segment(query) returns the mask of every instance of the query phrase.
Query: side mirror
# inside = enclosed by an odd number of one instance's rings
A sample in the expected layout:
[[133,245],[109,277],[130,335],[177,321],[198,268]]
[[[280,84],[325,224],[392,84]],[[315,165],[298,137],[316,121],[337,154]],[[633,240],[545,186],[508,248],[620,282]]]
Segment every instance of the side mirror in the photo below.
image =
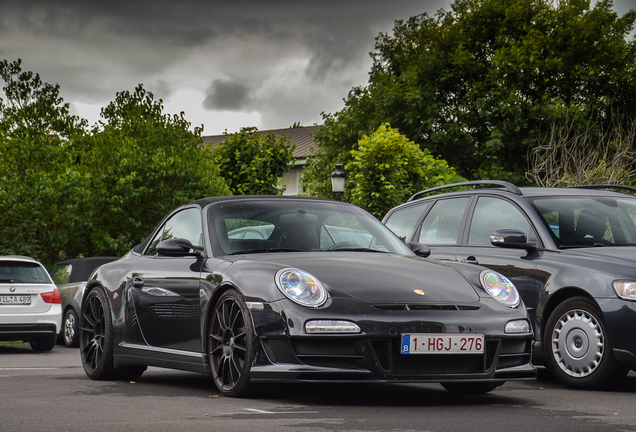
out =
[[203,248],[198,246],[194,246],[189,240],[180,238],[175,238],[162,241],[156,246],[157,254],[170,257],[198,256],[202,256],[203,252]]
[[493,232],[490,236],[490,240],[491,244],[498,247],[534,250],[538,248],[538,244],[535,242],[529,242],[525,233],[516,229],[502,229]]
[[431,252],[429,248],[425,245],[420,243],[414,242],[408,242],[407,245],[416,255],[422,257],[426,257],[430,256]]

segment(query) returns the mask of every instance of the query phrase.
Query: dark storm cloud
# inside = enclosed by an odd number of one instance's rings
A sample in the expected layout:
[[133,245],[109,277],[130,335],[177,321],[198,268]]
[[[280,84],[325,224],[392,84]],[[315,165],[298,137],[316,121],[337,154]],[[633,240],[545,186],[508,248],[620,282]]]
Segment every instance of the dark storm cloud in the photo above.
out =
[[249,100],[248,89],[246,86],[238,82],[226,80],[216,79],[211,84],[207,92],[206,97],[203,102],[203,106],[206,110],[225,111],[241,111],[248,107]]
[[297,121],[308,124],[321,121],[320,112],[337,112],[351,87],[365,85],[370,64],[369,55],[378,32],[390,32],[395,21],[425,12],[433,14],[450,0],[323,0],[319,1],[263,0],[241,1],[150,0],[142,1],[31,0],[27,1],[0,0],[0,47],[2,59],[23,59],[23,69],[39,72],[44,81],[60,84],[63,98],[79,110],[104,106],[120,91],[131,90],[140,83],[167,102],[180,101],[176,110],[200,116],[196,122],[208,122],[213,115],[210,111],[257,113],[261,119],[260,128],[287,126]]
[[[317,79],[324,79],[326,73],[343,69],[355,58],[367,55],[379,27],[384,27],[394,19],[404,18],[430,8],[432,3],[415,0],[401,0],[389,2],[382,0],[299,1],[279,0],[257,1],[196,1],[190,0],[172,1],[117,1],[101,2],[81,0],[60,1],[40,0],[23,2],[1,0],[0,33],[10,21],[21,27],[23,32],[65,39],[87,34],[97,39],[115,36],[139,39],[148,44],[148,49],[154,50],[167,45],[184,49],[189,49],[210,41],[225,40],[235,37],[257,37],[264,43],[294,43],[304,45],[311,53],[310,73]],[[444,4],[439,0],[434,3]]]

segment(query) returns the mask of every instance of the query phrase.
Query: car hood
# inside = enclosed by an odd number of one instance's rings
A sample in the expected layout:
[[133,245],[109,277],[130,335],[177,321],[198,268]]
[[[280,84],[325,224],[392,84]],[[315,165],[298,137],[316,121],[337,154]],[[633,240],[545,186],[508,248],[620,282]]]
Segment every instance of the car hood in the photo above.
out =
[[571,249],[565,249],[573,255],[585,256],[596,259],[602,259],[605,261],[612,261],[618,263],[628,263],[628,265],[636,265],[636,247],[617,246],[613,247],[601,246],[603,247],[595,247]]
[[241,260],[269,262],[276,270],[289,267],[305,270],[320,280],[329,291],[332,297],[348,296],[372,303],[381,304],[427,303],[440,304],[468,304],[478,302],[479,296],[471,284],[455,270],[437,261],[394,254],[359,252],[332,252],[292,254],[284,253],[243,255]]

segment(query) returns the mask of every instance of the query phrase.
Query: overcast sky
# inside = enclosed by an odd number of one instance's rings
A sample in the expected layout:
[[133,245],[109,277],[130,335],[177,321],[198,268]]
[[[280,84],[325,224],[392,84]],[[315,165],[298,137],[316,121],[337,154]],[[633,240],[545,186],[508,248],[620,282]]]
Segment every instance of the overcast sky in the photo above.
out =
[[[71,105],[72,113],[87,119],[92,124],[98,120],[100,109],[114,99],[116,92],[133,89],[139,83],[165,101],[166,113],[174,114],[184,111],[186,119],[194,125],[204,125],[204,136],[238,131],[240,127],[256,126],[261,130],[285,128],[297,122],[305,126],[322,123],[321,112],[335,112],[343,108],[343,100],[352,87],[366,85],[371,64],[369,52],[373,50],[375,37],[381,32],[390,32],[396,20],[427,12],[432,15],[441,8],[449,10],[450,0],[305,0],[201,1],[190,0],[116,1],[0,0],[0,59],[11,61],[22,58],[22,69],[38,72],[44,81],[61,85],[61,96]],[[614,0],[615,11],[622,15],[631,8],[636,9],[636,0]]]

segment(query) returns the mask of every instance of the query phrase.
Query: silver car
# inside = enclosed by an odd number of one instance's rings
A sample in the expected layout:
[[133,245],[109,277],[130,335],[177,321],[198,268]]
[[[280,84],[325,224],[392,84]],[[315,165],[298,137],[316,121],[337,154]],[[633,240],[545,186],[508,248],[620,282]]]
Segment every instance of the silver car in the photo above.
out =
[[95,269],[104,264],[119,259],[116,257],[89,257],[66,260],[56,263],[51,271],[51,275],[60,292],[62,304],[63,315],[61,336],[65,345],[69,347],[75,347],[79,346],[79,330],[78,326],[79,322],[81,300],[85,286],[91,274]]
[[0,341],[22,341],[29,342],[34,351],[49,351],[54,347],[61,328],[62,309],[60,293],[46,270],[39,262],[32,258],[21,256],[0,256]]

